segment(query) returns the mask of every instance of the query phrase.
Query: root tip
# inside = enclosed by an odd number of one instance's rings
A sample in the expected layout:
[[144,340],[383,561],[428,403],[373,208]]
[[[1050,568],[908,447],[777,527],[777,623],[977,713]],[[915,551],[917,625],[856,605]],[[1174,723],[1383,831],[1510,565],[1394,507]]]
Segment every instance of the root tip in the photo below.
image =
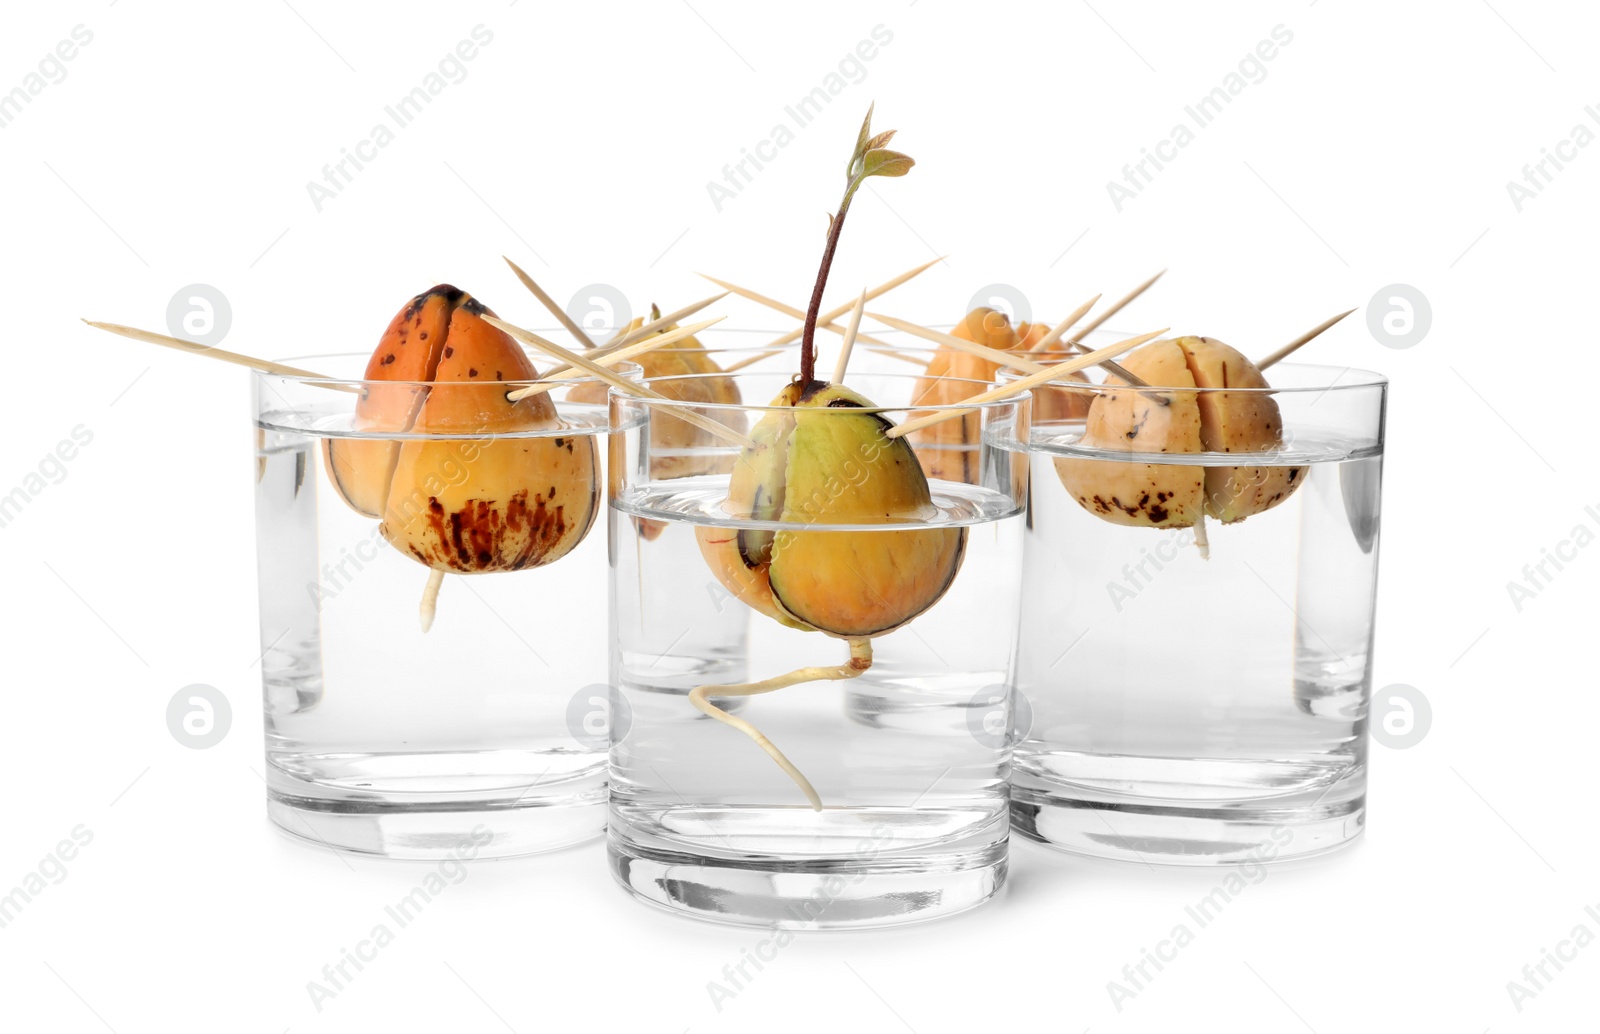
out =
[[436,569],[431,572],[421,600],[419,604],[419,620],[421,632],[425,634],[430,631],[436,615],[438,594],[444,580],[444,572]]

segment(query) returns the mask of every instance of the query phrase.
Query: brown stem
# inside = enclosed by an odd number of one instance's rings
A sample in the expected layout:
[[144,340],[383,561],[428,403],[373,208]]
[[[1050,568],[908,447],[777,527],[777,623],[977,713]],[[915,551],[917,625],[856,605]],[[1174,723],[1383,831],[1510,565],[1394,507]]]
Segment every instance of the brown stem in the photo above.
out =
[[800,370],[800,383],[802,395],[809,395],[817,383],[815,379],[815,358],[816,354],[814,338],[824,290],[840,236],[850,199],[848,194],[831,224],[821,264],[809,305],[804,326]]

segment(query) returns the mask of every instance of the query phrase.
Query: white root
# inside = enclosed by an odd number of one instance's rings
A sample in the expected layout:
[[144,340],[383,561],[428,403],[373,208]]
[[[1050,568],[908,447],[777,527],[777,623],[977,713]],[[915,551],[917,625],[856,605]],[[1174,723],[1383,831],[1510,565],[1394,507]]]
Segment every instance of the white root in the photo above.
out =
[[428,633],[433,624],[436,614],[438,597],[446,573],[440,569],[432,569],[419,605],[420,625],[422,633]]
[[806,667],[756,683],[699,686],[690,692],[689,700],[701,712],[744,733],[756,742],[799,787],[815,811],[822,811],[821,799],[810,782],[765,735],[748,722],[719,708],[708,700],[708,696],[728,697],[757,695],[807,682],[827,680],[832,681],[854,679],[870,668],[872,663],[871,639],[848,639],[851,660],[844,665]]

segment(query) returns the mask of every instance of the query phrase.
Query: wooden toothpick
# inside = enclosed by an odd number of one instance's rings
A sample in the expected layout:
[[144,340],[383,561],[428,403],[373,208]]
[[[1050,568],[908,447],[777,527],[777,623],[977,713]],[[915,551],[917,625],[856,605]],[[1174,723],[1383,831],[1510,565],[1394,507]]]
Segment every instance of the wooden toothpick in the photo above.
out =
[[644,324],[601,346],[597,351],[599,355],[604,355],[640,340],[661,329],[698,312],[727,296],[730,292],[724,291]]
[[174,349],[195,355],[276,375],[328,381],[326,387],[353,392],[361,390],[353,385],[341,383],[318,373],[279,363],[203,345],[190,341],[122,325],[83,319],[87,325],[127,338]]
[[[607,349],[602,353],[590,357],[594,363],[610,367],[644,353],[679,341],[720,322],[724,317],[717,318],[677,329],[615,350]],[[540,378],[540,382],[507,394],[507,398],[513,402],[552,390],[560,385],[545,382],[565,375],[573,371],[573,366],[557,366],[547,372]]]
[[1097,294],[1069,314],[1038,342],[1033,345],[1030,351],[1038,353],[1046,351],[1053,345],[1097,303],[1103,295]]
[[[768,343],[762,347],[770,350],[738,361],[724,368],[724,372],[732,372],[779,354],[783,347],[801,338],[804,331],[802,315],[802,325]],[[866,291],[866,299],[870,301],[901,285],[942,261],[945,257],[941,257],[913,268]],[[851,311],[852,303],[846,303],[819,315],[819,325],[826,329],[840,317]],[[924,359],[886,350],[882,354],[919,366],[925,364]]]
[[[946,257],[940,257],[905,272],[866,291],[866,300],[871,301],[901,285],[942,261]],[[846,303],[826,312],[819,316],[819,325],[829,324],[851,311],[854,303]],[[766,347],[775,348],[792,343],[803,337],[803,325],[767,343]]]
[[1102,325],[1109,319],[1139,297],[1163,276],[1167,270],[1163,269],[1135,288],[1089,323],[1071,342],[1075,346],[1083,349],[1082,339]]
[[578,341],[587,349],[594,349],[596,345],[569,315],[522,269],[508,257],[502,256],[504,260],[523,284]]
[[1259,361],[1256,365],[1260,370],[1264,370],[1277,363],[1357,310],[1353,309],[1332,317]]
[[943,346],[961,351],[987,360],[998,365],[1031,373],[1037,373],[1046,367],[1025,357],[1026,353],[1015,353],[986,346],[904,320],[875,313],[868,313],[873,319],[890,327]]
[[722,368],[723,373],[731,373],[749,366],[779,353],[775,351],[767,352],[747,357],[732,363]]
[[919,356],[914,354],[882,348],[878,348],[875,354],[899,360],[925,369],[928,360],[926,356]]
[[[668,402],[676,401],[645,386],[634,382],[585,357],[580,356],[551,342],[528,330],[516,326],[498,318],[485,315],[484,319],[492,325],[575,368],[582,369],[604,382],[628,394],[638,397]],[[755,443],[743,434],[706,417],[690,408],[673,408],[672,415],[747,448],[755,448]]]
[[[1046,367],[1026,357],[1037,351],[1017,352],[994,349],[906,321],[871,313],[872,318],[887,325],[918,337],[983,358],[999,365],[1029,373],[1037,373]],[[1108,360],[1098,365],[1126,381],[1131,387],[1149,387],[1147,383],[1119,365]]]
[[[746,288],[700,273],[698,275],[734,293],[797,319],[805,320],[806,314],[801,310],[785,304]],[[819,329],[824,329],[841,336],[845,329],[835,322],[823,323],[819,317],[817,325]],[[888,343],[864,334],[858,334],[858,340],[875,346],[890,347]]]
[[837,361],[832,380],[832,384],[842,384],[857,335],[867,299],[867,292],[865,288],[851,312],[851,318],[842,342],[841,351]]
[[1171,328],[1163,328],[1157,331],[1146,333],[1047,367],[1039,372],[1018,379],[1008,384],[974,396],[964,401],[961,407],[942,411],[902,423],[885,432],[886,437],[898,437],[937,423],[975,412],[978,405],[1025,391],[1114,357],[1156,338]]

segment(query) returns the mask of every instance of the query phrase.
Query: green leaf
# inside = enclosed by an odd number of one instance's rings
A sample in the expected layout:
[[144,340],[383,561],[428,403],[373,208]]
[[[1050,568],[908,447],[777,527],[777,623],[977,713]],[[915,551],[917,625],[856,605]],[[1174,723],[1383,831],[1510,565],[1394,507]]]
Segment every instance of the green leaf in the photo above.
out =
[[870,106],[858,135],[858,139],[851,160],[850,167],[853,171],[856,164],[866,152],[873,146],[870,140],[870,127],[875,101]]
[[866,143],[866,147],[862,150],[862,154],[867,150],[880,148],[888,144],[898,130],[888,130],[873,137]]
[[867,151],[863,157],[860,178],[875,176],[899,177],[908,173],[915,163],[911,157],[902,153],[880,148]]

